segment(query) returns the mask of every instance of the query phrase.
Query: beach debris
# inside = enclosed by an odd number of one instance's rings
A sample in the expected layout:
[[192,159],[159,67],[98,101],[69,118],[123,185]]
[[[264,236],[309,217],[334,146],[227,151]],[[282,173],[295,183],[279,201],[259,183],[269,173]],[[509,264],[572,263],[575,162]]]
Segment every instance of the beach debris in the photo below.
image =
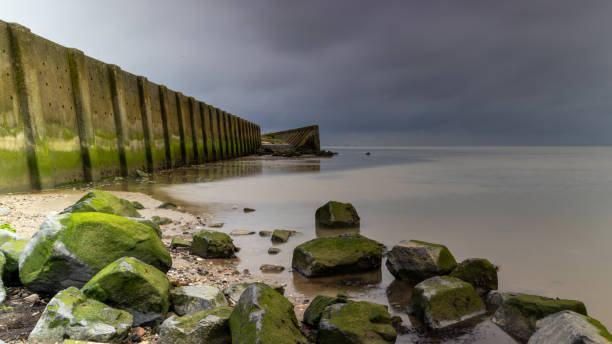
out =
[[376,241],[367,238],[359,234],[351,233],[335,237],[317,238],[301,244],[294,249],[292,263],[293,268],[305,276],[310,277],[363,272],[379,268],[381,264],[383,250],[384,246]]
[[183,316],[173,316],[165,320],[161,325],[159,337],[161,343],[170,344],[198,344],[203,343],[226,344],[232,344],[229,321],[233,309],[227,306],[223,306],[207,310],[200,311]]
[[175,313],[180,316],[201,311],[208,310],[219,307],[229,305],[224,295],[217,287],[204,285],[197,285],[195,286],[184,286],[175,288],[170,292],[171,302]]
[[193,238],[191,249],[191,253],[199,256],[203,258],[231,258],[235,257],[236,249],[230,236],[224,233],[215,231],[203,230],[196,234]]
[[354,206],[349,203],[343,203],[335,201],[330,201],[317,209],[315,215],[316,225],[325,228],[352,228],[360,226],[360,218]]
[[62,214],[71,213],[98,212],[129,217],[141,217],[141,216],[130,201],[119,198],[107,192],[99,190],[92,190],[85,195],[73,205],[65,209],[61,212]]
[[446,246],[438,244],[415,240],[401,241],[388,253],[386,265],[388,269],[396,279],[404,280],[417,283],[431,277],[449,274],[457,265],[455,259]]

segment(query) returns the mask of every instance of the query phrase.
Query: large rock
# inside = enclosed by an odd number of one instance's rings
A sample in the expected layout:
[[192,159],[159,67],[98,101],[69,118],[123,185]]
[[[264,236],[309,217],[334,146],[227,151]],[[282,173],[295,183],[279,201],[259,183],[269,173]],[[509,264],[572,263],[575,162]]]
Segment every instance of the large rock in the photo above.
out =
[[492,321],[510,334],[522,340],[526,341],[535,331],[537,321],[549,315],[565,310],[571,310],[583,315],[587,315],[585,306],[582,302],[574,300],[556,299],[533,295],[514,293],[502,293],[502,303],[493,316]]
[[402,241],[393,247],[393,249],[388,253],[386,265],[389,271],[393,274],[396,279],[404,280],[417,283],[431,277],[449,274],[457,265],[455,259],[446,246],[437,244],[414,240]]
[[537,321],[536,326],[537,331],[529,339],[528,344],[579,344],[583,343],[598,344],[606,344],[612,342],[612,336],[602,324],[595,319],[579,314],[575,312],[566,310],[548,316],[542,319]]
[[462,262],[451,272],[450,276],[458,278],[471,284],[481,296],[486,295],[489,291],[498,289],[498,277],[497,272],[498,268],[486,259],[480,258],[474,258],[470,259],[467,259]]
[[86,298],[77,288],[71,287],[57,294],[49,303],[29,336],[30,342],[43,343],[50,343],[61,342],[65,339],[119,343],[126,337],[133,322],[132,316],[127,312],[112,308],[96,300]]
[[298,328],[298,323],[294,311],[293,304],[283,296],[269,286],[259,283],[250,285],[242,294],[230,317],[230,326],[233,344],[289,344],[308,343]]
[[336,304],[326,307],[320,319],[317,342],[319,344],[382,344],[395,343],[397,334],[392,325],[392,318],[388,311],[386,306],[363,301],[361,302],[352,302]]
[[184,286],[182,287],[174,288],[171,292],[171,300],[175,313],[179,315],[183,315],[229,305],[223,293],[217,288],[213,286]]
[[[237,283],[224,288],[222,292],[224,295],[231,304],[232,305],[237,304],[242,294],[252,283]],[[282,295],[284,295],[284,286],[269,286]]]
[[321,227],[334,228],[344,228],[359,227],[360,223],[360,219],[355,208],[352,204],[333,201],[329,201],[329,202],[317,209],[315,215],[316,224]]
[[170,284],[165,274],[154,267],[132,257],[123,257],[110,264],[95,275],[82,289],[85,295],[114,307],[128,311],[134,318],[134,325],[155,325],[162,322],[169,308],[170,302],[169,298]]
[[9,285],[17,285],[20,283],[19,278],[19,260],[22,253],[27,243],[27,240],[12,240],[0,245],[0,252],[5,256],[6,262],[4,272],[2,275],[2,279]]
[[202,230],[193,237],[191,248],[191,253],[204,258],[231,258],[235,257],[236,248],[233,243],[233,241],[230,236],[224,233],[216,231]]
[[379,268],[381,264],[383,250],[384,246],[375,241],[358,234],[351,233],[338,236],[339,237],[318,238],[301,244],[294,249],[292,263],[293,268],[304,275],[310,277],[349,273],[357,273]]
[[19,273],[21,282],[36,292],[45,293],[54,293],[70,286],[81,287],[98,272],[112,262],[124,256],[135,257],[165,272],[170,268],[172,261],[170,255],[153,229],[145,225],[130,220],[124,217],[101,213],[73,213],[75,214],[49,215],[38,231],[26,246],[19,260]]
[[208,310],[196,312],[181,317],[173,316],[165,320],[161,327],[159,340],[160,344],[199,344],[203,343],[212,344],[231,344],[232,341],[229,324],[229,319],[232,312],[232,308],[224,306]]
[[427,326],[432,329],[437,329],[446,327],[485,313],[486,311],[485,305],[473,287],[468,283],[453,277],[445,276],[436,276],[421,282],[414,287],[410,301],[409,309],[411,313],[422,319]]
[[333,297],[321,295],[318,295],[311,301],[308,307],[305,311],[303,318],[303,322],[310,326],[315,328],[318,327],[321,317],[326,308],[329,306],[340,303],[346,303],[348,298],[342,297]]
[[63,210],[62,213],[98,212],[128,217],[142,217],[131,202],[127,200],[119,198],[107,192],[98,190],[93,190],[89,192],[73,205]]

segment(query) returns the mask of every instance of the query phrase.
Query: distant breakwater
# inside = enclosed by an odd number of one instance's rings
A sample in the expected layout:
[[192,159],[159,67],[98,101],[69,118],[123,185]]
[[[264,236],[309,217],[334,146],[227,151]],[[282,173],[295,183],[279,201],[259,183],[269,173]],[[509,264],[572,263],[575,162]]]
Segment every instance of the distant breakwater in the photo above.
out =
[[7,192],[49,188],[77,182],[89,182],[112,177],[134,175],[137,170],[152,171],[233,158],[254,153],[261,144],[261,130],[259,126],[223,110],[149,81],[144,77],[125,72],[115,65],[107,64],[87,56],[77,49],[67,48],[31,33],[29,29],[17,24],[0,21],[0,192]]

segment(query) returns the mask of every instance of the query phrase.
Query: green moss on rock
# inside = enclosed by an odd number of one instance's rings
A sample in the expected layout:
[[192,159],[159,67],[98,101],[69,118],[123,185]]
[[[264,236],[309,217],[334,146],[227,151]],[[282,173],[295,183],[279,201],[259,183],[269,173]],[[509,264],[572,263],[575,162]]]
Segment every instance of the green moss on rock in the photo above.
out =
[[330,228],[344,228],[359,227],[360,223],[360,219],[354,206],[349,203],[343,203],[335,201],[330,201],[316,210],[315,217],[316,223],[318,226]]
[[282,243],[287,242],[294,232],[293,231],[287,230],[275,229],[272,234],[271,239],[271,241],[276,242]]
[[396,279],[405,280],[415,283],[417,283],[431,277],[449,274],[457,265],[455,259],[446,246],[438,244],[415,240],[402,241],[393,247],[393,249],[388,253],[386,265],[389,271],[393,274]]
[[309,277],[330,275],[348,273],[357,273],[379,268],[381,264],[383,250],[384,246],[375,241],[358,234],[351,233],[338,236],[339,237],[317,238],[299,245],[294,249],[292,263],[292,267],[304,275]]
[[171,241],[170,248],[172,249],[183,248],[187,248],[191,247],[191,242],[190,242],[187,240],[180,238],[173,238]]
[[485,305],[473,287],[468,283],[456,278],[447,276],[438,276],[427,279],[416,285],[413,291],[410,302],[410,311],[416,316],[422,319],[429,328],[437,329],[449,326],[485,313]]
[[243,292],[230,317],[230,327],[233,344],[303,344],[308,343],[298,328],[298,323],[294,311],[293,304],[283,296],[269,286],[259,283],[251,285]]
[[160,329],[160,342],[167,344],[198,344],[202,343],[215,344],[232,344],[229,321],[232,312],[232,308],[225,306],[208,310],[192,313],[181,317],[173,316],[165,320]]
[[217,288],[213,286],[201,286],[188,286],[178,287],[171,290],[170,296],[174,311],[179,315],[183,315],[200,311],[208,310],[219,307],[229,305],[223,293]]
[[25,248],[21,258],[19,275],[23,284],[38,292],[52,293],[70,286],[80,287],[98,272],[112,262],[124,256],[134,257],[165,272],[170,268],[173,260],[154,230],[147,226],[124,217],[102,213],[73,213],[60,215],[50,215]]
[[583,315],[587,315],[586,308],[582,302],[576,300],[556,299],[536,295],[532,295],[517,293],[502,293],[503,300],[501,305],[493,315],[492,321],[498,325],[507,332],[523,340],[527,340],[535,331],[537,321],[549,315],[565,310],[570,310]]
[[451,272],[450,276],[458,278],[471,284],[481,296],[485,295],[489,291],[498,289],[498,277],[497,272],[498,268],[486,259],[480,258],[474,258],[470,259],[467,259],[462,262]]
[[339,303],[346,303],[348,298],[342,297],[334,297],[319,295],[313,299],[304,313],[303,322],[312,327],[317,327],[325,308],[331,305]]
[[62,213],[98,212],[129,217],[142,217],[131,202],[127,200],[119,198],[107,192],[99,190],[92,190],[73,205],[65,209]]
[[336,304],[326,307],[321,317],[318,334],[317,343],[322,344],[380,344],[395,343],[397,334],[392,325],[392,318],[388,311],[386,306],[364,301],[360,302],[353,302],[349,301],[348,303]]
[[170,301],[169,297],[170,283],[164,273],[152,266],[132,257],[123,257],[110,264],[95,275],[82,289],[85,295],[114,307],[128,311],[134,318],[134,325],[140,325],[144,324],[151,325],[161,323],[169,309]]
[[222,232],[206,230],[202,230],[193,237],[191,248],[191,253],[204,258],[231,258],[235,256],[236,249],[230,236]]

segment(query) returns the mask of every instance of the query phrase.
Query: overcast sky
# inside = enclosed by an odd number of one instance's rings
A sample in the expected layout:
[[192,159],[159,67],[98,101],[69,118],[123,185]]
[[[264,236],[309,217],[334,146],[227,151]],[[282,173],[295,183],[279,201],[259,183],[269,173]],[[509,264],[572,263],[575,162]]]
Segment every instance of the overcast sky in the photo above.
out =
[[2,0],[0,19],[25,25],[35,33],[69,47],[75,47],[94,57],[217,106],[261,125],[265,132],[314,124],[320,124],[323,144],[383,145],[612,145],[612,0],[602,0],[420,1],[261,0],[173,1],[142,0],[116,1],[13,1]]

